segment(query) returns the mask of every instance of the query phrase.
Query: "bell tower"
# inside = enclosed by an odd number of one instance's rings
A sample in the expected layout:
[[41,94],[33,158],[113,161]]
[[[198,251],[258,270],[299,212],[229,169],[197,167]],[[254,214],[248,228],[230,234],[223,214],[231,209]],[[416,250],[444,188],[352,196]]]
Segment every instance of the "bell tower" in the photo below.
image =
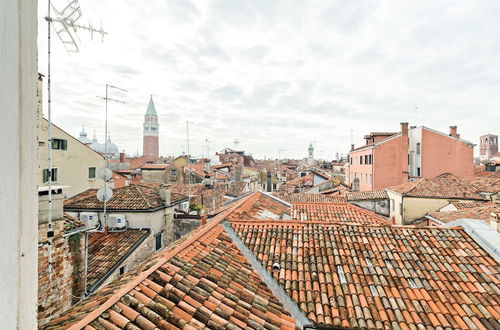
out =
[[153,100],[151,95],[144,119],[143,128],[143,156],[146,156],[154,158],[159,158],[159,129],[158,116],[156,112]]

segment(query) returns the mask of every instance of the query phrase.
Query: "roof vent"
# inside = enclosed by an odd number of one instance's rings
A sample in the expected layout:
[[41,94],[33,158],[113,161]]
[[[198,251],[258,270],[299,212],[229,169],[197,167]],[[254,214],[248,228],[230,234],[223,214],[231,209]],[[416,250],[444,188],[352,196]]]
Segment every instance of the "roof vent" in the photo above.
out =
[[278,262],[274,262],[272,268],[273,272],[279,272],[281,268],[280,264]]

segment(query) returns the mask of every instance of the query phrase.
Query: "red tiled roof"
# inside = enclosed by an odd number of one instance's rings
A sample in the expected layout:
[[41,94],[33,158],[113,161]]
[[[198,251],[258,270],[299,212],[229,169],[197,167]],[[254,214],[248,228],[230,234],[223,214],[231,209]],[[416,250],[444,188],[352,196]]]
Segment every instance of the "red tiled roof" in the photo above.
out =
[[86,226],[83,222],[76,218],[66,213],[63,214],[64,224],[64,228],[65,232],[70,232],[81,228],[85,228]]
[[464,201],[466,202],[453,202],[449,203],[451,204],[457,208],[457,210],[467,209],[474,208],[478,207],[485,206],[485,202],[470,202]]
[[298,193],[285,194],[279,193],[274,193],[274,196],[285,201],[289,203],[310,202],[317,202],[340,203],[346,203],[346,198],[342,196],[331,196],[320,194]]
[[[159,189],[156,187],[152,187],[140,184],[132,184],[114,189],[112,198],[106,204],[107,209],[112,210],[148,210],[160,208],[164,205],[159,196]],[[103,209],[103,203],[98,200],[96,196],[96,189],[90,189],[67,199],[64,203],[64,209],[88,209],[90,210]],[[171,200],[171,204],[187,198],[187,196],[172,193]]]
[[483,205],[478,207],[470,208],[466,208],[459,210],[455,211],[437,212],[430,212],[426,215],[441,222],[446,223],[465,218],[470,219],[483,220],[487,220],[491,219],[491,213],[500,214],[500,204],[496,203],[483,203]]
[[143,170],[163,170],[171,166],[168,164],[144,164],[146,165],[142,165],[141,168]]
[[230,213],[227,218],[230,220],[239,220],[262,219],[282,219],[290,217],[290,205],[286,203],[261,192],[256,192],[249,197],[244,204],[243,204],[237,209]]
[[[230,209],[190,235],[176,246],[157,254],[149,261],[142,264],[119,279],[98,291],[88,299],[78,303],[60,317],[50,322],[45,329],[60,329],[69,327],[82,328],[88,325],[97,329],[105,328],[110,329],[124,328],[129,329],[192,329],[199,328],[222,329],[252,328],[263,329],[295,329],[295,321],[267,287],[229,237],[220,223]],[[246,201],[242,199],[235,207]]]
[[381,199],[388,199],[388,197],[387,192],[383,189],[379,190],[360,192],[347,192],[345,195],[348,201],[364,200]]
[[460,177],[460,179],[470,184],[479,191],[481,192],[496,193],[500,193],[500,177],[479,177],[475,176],[477,177]]
[[148,236],[150,232],[149,230],[142,230],[128,229],[122,232],[108,232],[108,234],[97,232],[89,233],[88,248],[88,289],[94,290],[94,286],[107,275],[116,264],[123,262],[126,255],[138,246],[138,244]]
[[463,181],[456,177],[450,175],[446,176],[442,176],[434,178],[423,178],[413,182],[404,183],[400,185],[387,188],[388,189],[400,193],[405,196],[414,197],[445,198],[467,199],[474,200],[482,200],[482,198],[479,194],[478,190],[468,183]]
[[385,219],[372,212],[365,210],[351,204],[345,203],[317,203],[292,203],[291,214],[292,220],[311,221],[318,221],[337,222],[352,223],[375,224],[389,224],[389,222]]
[[[311,321],[318,325],[329,327],[348,328],[406,329],[410,328],[491,329],[499,326],[500,310],[500,265],[462,229],[452,228],[416,228],[409,226],[389,226],[336,224],[324,222],[243,221],[230,223],[240,238]],[[279,264],[278,270],[272,270],[275,263]]]

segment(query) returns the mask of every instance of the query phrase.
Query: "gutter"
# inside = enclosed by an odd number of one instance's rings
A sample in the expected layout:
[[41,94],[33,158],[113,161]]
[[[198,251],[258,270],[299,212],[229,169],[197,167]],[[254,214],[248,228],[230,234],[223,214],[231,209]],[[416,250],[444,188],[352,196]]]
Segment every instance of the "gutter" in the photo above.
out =
[[[146,213],[153,212],[167,208],[169,208],[187,201],[189,201],[189,198],[167,205],[163,205],[153,209],[111,209],[107,208],[107,211],[115,212],[138,213]],[[103,212],[102,208],[97,209],[87,208],[77,208],[63,207],[64,211],[75,212]]]
[[62,236],[62,237],[66,237],[74,235],[80,233],[85,232],[89,230],[93,229],[95,228],[90,228],[83,226],[85,227],[82,227],[75,229],[71,231],[65,232]]
[[257,259],[253,253],[244,243],[236,233],[229,223],[225,219],[221,224],[224,229],[238,249],[252,267],[255,272],[259,275],[261,279],[271,291],[274,296],[282,303],[284,307],[295,321],[297,326],[303,329],[314,328],[313,324],[300,309],[291,298],[269,273],[267,271]]
[[89,295],[95,291],[101,284],[106,281],[130,255],[143,243],[146,238],[150,236],[151,231],[148,227],[145,234],[127,251],[127,252],[105,275],[94,284],[91,286],[87,292],[87,295]]

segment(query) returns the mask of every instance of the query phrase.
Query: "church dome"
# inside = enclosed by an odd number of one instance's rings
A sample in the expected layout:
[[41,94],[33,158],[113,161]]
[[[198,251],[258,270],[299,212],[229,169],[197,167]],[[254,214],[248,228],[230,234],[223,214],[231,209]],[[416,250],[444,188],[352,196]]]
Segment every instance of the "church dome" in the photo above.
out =
[[84,129],[83,127],[82,130],[80,133],[78,140],[83,143],[86,144],[91,144],[92,142],[87,136],[87,134]]
[[104,150],[104,146],[98,143],[97,139],[96,138],[94,134],[94,137],[91,142],[90,148],[97,152],[102,153]]
[[109,155],[115,155],[119,154],[119,150],[116,144],[114,144],[111,140],[109,135],[105,145],[103,143],[102,147],[103,151],[106,149],[105,153]]

